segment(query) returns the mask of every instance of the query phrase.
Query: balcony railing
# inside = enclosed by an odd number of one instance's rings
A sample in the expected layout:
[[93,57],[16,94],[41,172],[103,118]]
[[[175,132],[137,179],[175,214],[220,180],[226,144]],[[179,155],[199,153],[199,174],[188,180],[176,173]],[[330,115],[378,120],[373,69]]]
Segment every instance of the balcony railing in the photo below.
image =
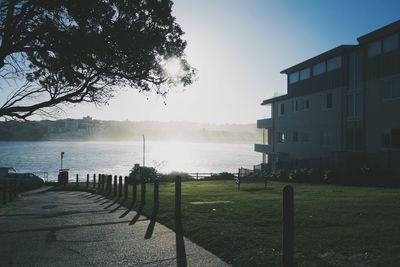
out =
[[255,148],[254,148],[256,152],[267,153],[272,153],[273,151],[272,152],[272,147],[271,145],[259,144],[255,144]]
[[272,129],[273,125],[272,118],[267,118],[269,119],[263,119],[257,120],[257,128],[259,128]]

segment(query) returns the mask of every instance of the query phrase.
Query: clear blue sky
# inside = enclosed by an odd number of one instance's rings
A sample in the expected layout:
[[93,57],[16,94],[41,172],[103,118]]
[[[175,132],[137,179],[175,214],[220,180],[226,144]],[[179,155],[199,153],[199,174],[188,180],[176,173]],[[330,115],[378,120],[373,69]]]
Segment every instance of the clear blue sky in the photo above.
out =
[[311,1],[255,0],[176,0],[173,13],[186,33],[184,37],[188,42],[187,53],[189,60],[199,71],[199,81],[184,90],[178,88],[167,97],[167,105],[163,105],[163,100],[156,96],[143,96],[133,91],[120,93],[109,105],[100,109],[86,105],[65,109],[65,117],[79,118],[85,115],[90,115],[97,119],[161,120],[162,121],[177,120],[219,123],[252,123],[264,116],[265,110],[259,105],[263,99],[271,97],[276,93],[283,94],[287,91],[285,78],[279,71],[342,44],[355,44],[357,37],[400,19],[400,1],[364,0],[331,1],[315,0]]

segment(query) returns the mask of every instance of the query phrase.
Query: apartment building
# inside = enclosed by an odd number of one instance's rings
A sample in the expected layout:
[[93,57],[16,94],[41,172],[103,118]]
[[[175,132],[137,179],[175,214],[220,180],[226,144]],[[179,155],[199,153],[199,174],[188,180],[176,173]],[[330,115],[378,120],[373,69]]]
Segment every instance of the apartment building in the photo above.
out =
[[255,151],[262,153],[263,168],[275,170],[281,168],[315,167],[329,169],[351,164],[364,165],[389,170],[396,173],[400,173],[400,20],[357,38],[358,44],[352,45],[341,45],[280,72],[287,75],[287,94],[265,100],[261,104],[269,109],[270,117],[258,120],[257,125],[263,132],[262,144],[255,144]]

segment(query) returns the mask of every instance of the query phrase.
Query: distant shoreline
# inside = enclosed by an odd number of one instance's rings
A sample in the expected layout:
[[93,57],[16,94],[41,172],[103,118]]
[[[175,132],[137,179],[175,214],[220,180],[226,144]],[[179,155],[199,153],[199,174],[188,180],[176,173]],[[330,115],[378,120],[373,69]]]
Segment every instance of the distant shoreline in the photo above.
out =
[[[140,139],[121,139],[117,140],[113,139],[91,139],[87,140],[83,139],[47,139],[45,140],[0,140],[0,142],[116,142],[114,143],[123,142],[142,142],[142,140]],[[255,142],[235,141],[227,140],[223,141],[217,140],[189,140],[167,139],[148,139],[147,142],[170,142],[193,143],[197,143],[220,144],[234,144],[253,145],[254,143]]]

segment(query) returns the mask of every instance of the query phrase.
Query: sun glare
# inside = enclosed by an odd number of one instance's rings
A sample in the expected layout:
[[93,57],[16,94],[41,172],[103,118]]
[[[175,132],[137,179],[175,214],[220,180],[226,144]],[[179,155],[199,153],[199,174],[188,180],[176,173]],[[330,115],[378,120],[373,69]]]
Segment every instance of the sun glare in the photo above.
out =
[[181,75],[181,74],[183,70],[182,63],[179,58],[174,57],[167,59],[164,66],[164,70],[167,76],[168,76],[171,78],[176,78]]

